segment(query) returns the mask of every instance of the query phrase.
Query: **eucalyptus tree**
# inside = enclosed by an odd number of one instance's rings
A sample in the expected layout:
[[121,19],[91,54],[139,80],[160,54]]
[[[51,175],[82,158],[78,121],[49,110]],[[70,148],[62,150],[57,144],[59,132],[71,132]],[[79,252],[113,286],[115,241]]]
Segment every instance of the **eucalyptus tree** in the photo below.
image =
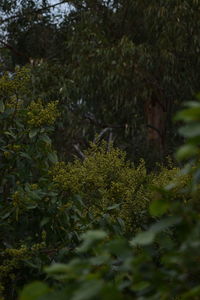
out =
[[34,93],[42,96],[47,99],[57,97],[62,105],[63,117],[58,126],[57,142],[60,147],[63,143],[63,152],[71,153],[74,146],[80,144],[82,148],[87,145],[88,140],[94,139],[96,133],[106,138],[114,140],[116,144],[127,150],[132,157],[145,156],[149,153],[149,147],[153,147],[160,157],[170,152],[176,144],[177,138],[175,127],[170,120],[180,103],[191,98],[198,92],[200,79],[199,69],[200,65],[200,22],[199,18],[200,4],[199,0],[158,0],[149,1],[145,0],[118,1],[88,0],[82,0],[60,1],[70,5],[63,17],[62,21],[57,22],[59,11],[56,16],[53,6],[59,7],[59,2],[53,4],[48,1],[28,1],[22,2],[23,8],[17,18],[9,19],[6,28],[10,45],[18,52],[23,52],[25,56],[21,57],[12,51],[9,52],[15,64],[23,64],[29,62],[31,57],[34,67]]

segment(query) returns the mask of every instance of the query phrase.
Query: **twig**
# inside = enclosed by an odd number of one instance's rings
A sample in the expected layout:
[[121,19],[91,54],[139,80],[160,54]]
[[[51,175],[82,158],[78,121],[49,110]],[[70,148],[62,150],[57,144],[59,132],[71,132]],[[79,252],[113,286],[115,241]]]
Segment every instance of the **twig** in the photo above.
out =
[[111,130],[111,128],[107,127],[108,128],[104,128],[100,133],[94,140],[94,144],[95,143],[99,142],[102,137],[106,132]]
[[77,144],[73,145],[73,146],[78,153],[84,161],[85,158],[85,155],[84,154],[80,149],[78,144]]

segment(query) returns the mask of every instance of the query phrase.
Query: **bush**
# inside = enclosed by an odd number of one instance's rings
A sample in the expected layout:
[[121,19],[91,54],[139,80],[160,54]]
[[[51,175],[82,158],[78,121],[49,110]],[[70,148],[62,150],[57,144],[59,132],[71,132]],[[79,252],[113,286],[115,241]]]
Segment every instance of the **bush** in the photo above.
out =
[[[184,299],[197,300],[200,296],[200,273],[199,256],[200,234],[199,206],[197,193],[199,189],[199,151],[194,153],[191,148],[199,149],[199,131],[195,131],[195,139],[193,139],[194,128],[200,120],[199,110],[196,109],[192,111],[188,110],[182,116],[183,120],[189,116],[190,120],[187,127],[190,133],[185,144],[189,146],[186,153],[190,163],[181,171],[181,175],[165,188],[161,188],[159,184],[172,179],[177,170],[164,170],[157,176],[153,176],[152,183],[156,183],[157,197],[150,202],[150,212],[153,217],[161,217],[146,230],[137,234],[129,241],[121,236],[110,239],[109,235],[104,231],[88,231],[82,235],[82,243],[76,250],[72,259],[66,264],[53,264],[46,269],[47,274],[55,280],[51,290],[46,283],[36,282],[26,286],[21,294],[20,300],[30,300],[30,296],[37,287],[38,293],[34,300],[44,299],[62,299],[66,297],[70,300],[79,299],[85,300],[132,299],[149,299],[154,300],[163,299]],[[194,105],[199,108],[199,103]]]
[[[149,199],[144,197],[143,194],[145,187],[148,183],[149,179],[147,175],[146,169],[143,161],[135,168],[131,166],[130,162],[126,161],[125,154],[122,150],[116,149],[112,146],[108,152],[106,143],[103,143],[100,147],[94,144],[91,144],[91,148],[84,153],[85,157],[84,162],[77,159],[72,163],[59,163],[54,166],[51,172],[52,177],[56,187],[68,197],[76,194],[80,195],[86,207],[84,214],[91,213],[96,217],[101,213],[106,212],[109,208],[114,218],[118,217],[124,220],[129,231],[132,231],[139,227],[141,223],[141,217],[143,218],[148,207]],[[111,210],[112,207],[116,209]]]

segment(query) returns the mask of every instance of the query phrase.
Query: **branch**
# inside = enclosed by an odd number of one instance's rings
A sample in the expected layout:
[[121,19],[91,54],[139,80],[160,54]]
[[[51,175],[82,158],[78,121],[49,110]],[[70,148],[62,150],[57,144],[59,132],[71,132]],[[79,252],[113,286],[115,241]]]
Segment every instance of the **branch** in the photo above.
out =
[[100,140],[104,134],[108,131],[111,131],[111,128],[104,128],[100,133],[94,140],[94,142],[95,144],[100,141]]
[[85,159],[85,155],[84,154],[80,149],[78,144],[77,144],[73,145],[73,146],[83,160]]
[[17,55],[17,56],[21,56],[27,58],[29,61],[29,57],[22,53],[18,51],[12,46],[11,45],[4,42],[5,41],[0,40],[0,42],[3,46],[4,44],[4,47],[8,49]]
[[[27,13],[27,15],[30,15],[34,13],[35,14],[39,14],[46,10],[48,10],[57,6],[71,1],[67,0],[64,0],[62,1],[61,1],[57,3],[44,7],[38,9],[34,11]],[[4,22],[8,22],[13,19],[17,18],[21,16],[21,14],[18,14],[11,16],[2,20],[1,19],[1,24],[6,23]]]

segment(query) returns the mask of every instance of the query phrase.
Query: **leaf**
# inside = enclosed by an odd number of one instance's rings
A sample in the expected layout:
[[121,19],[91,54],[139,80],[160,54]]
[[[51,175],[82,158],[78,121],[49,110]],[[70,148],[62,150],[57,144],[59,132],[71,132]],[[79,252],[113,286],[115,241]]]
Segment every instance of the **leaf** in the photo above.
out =
[[31,139],[37,135],[38,131],[38,129],[33,129],[31,130],[30,130],[29,134],[29,138],[31,138]]
[[72,298],[72,300],[88,300],[98,298],[99,294],[103,287],[103,282],[99,280],[97,281],[98,280],[94,281],[88,281],[81,285],[80,289],[77,290]]
[[143,245],[148,245],[152,243],[154,241],[155,237],[156,234],[153,232],[149,230],[149,231],[144,232],[137,234],[137,236],[130,241],[130,245],[132,246]]
[[5,109],[5,106],[3,100],[0,100],[0,112],[3,113]]
[[179,149],[176,154],[176,158],[179,160],[181,160],[188,159],[197,155],[199,151],[198,152],[198,147],[195,146],[190,144],[187,144],[183,146],[179,148]]
[[21,151],[20,156],[30,160],[32,160],[32,159],[27,153],[23,152],[22,153]]
[[40,141],[41,140],[48,144],[51,144],[51,139],[46,135],[41,135],[40,137]]
[[59,273],[61,274],[69,271],[69,269],[68,265],[60,263],[55,263],[50,266],[45,268],[45,272],[47,272],[49,274],[59,274]]
[[200,124],[198,123],[194,123],[189,125],[184,126],[179,129],[179,133],[183,136],[187,138],[191,138],[195,137],[200,136]]
[[19,300],[39,300],[40,297],[45,295],[50,291],[49,287],[45,284],[41,282],[37,281],[35,282],[34,282],[25,286],[19,298]]
[[99,230],[95,230],[91,231],[88,231],[81,236],[83,240],[83,242],[80,247],[77,248],[77,252],[85,252],[89,250],[96,242],[103,240],[107,237],[107,233],[103,231]]
[[198,108],[197,106],[187,109],[183,110],[178,113],[177,114],[175,118],[175,120],[182,120],[186,122],[195,121],[196,121],[200,120],[200,107],[198,102]]
[[158,233],[163,231],[181,222],[182,218],[180,217],[168,217],[166,218],[165,218],[154,224],[150,227],[150,230],[157,234]]
[[169,206],[169,201],[168,203],[165,199],[161,198],[162,199],[157,199],[153,200],[151,204],[150,203],[150,207],[149,210],[151,215],[154,216],[161,216],[168,210]]
[[130,241],[130,245],[133,246],[140,245],[142,246],[152,244],[157,234],[167,229],[172,226],[176,225],[176,224],[180,223],[181,219],[182,218],[176,217],[169,217],[164,219],[152,225],[149,230],[138,234],[137,236]]
[[120,209],[119,208],[121,204],[120,203],[116,203],[118,204],[115,204],[111,206],[108,207],[107,210],[108,211],[116,209]]
[[40,227],[42,227],[48,223],[49,223],[50,219],[49,217],[45,217],[41,220],[40,225]]
[[48,153],[48,157],[49,161],[50,161],[55,164],[56,163],[58,162],[58,158],[56,153],[54,152],[50,153]]

